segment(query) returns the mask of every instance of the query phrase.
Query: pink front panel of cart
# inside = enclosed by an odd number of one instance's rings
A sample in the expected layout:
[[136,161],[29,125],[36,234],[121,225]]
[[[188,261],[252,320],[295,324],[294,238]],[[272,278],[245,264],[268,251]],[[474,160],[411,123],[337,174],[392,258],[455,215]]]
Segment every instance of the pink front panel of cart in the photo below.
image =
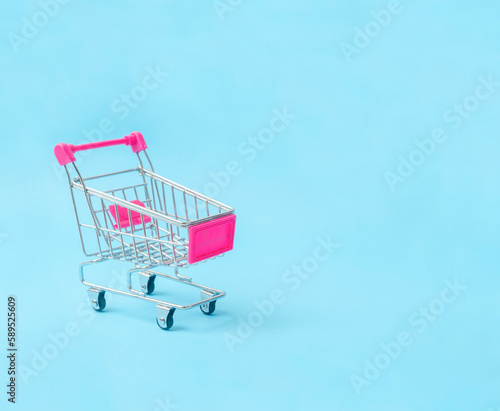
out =
[[233,249],[236,216],[235,214],[189,227],[189,250],[188,263],[192,264],[218,255],[224,253]]

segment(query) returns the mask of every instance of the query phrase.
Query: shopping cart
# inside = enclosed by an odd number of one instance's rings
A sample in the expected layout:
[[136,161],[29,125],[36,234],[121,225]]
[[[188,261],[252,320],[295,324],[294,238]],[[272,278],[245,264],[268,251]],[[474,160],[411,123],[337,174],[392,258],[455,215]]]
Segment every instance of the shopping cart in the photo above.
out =
[[[179,269],[220,256],[226,252],[232,250],[236,217],[233,208],[167,179],[156,174],[146,151],[147,146],[141,133],[135,132],[121,139],[74,145],[61,143],[55,146],[54,152],[59,164],[65,168],[68,179],[83,252],[93,259],[80,264],[80,277],[83,284],[89,287],[88,292],[92,307],[97,311],[101,311],[106,307],[105,291],[156,303],[157,324],[166,331],[172,327],[174,310],[186,310],[198,306],[205,315],[214,313],[216,301],[225,296],[225,292],[195,283],[190,278],[179,273]],[[128,145],[136,153],[140,164],[135,168],[91,177],[83,178],[75,164],[74,152],[117,145]],[[83,270],[86,266],[110,260],[120,260],[133,263],[134,267],[128,270],[127,281],[128,289],[122,290],[86,281]],[[201,289],[201,300],[187,305],[177,304],[149,297],[155,291],[155,278],[163,278]],[[160,266],[170,266],[174,268],[173,276],[153,270]],[[145,168],[140,153],[143,153],[150,169]],[[75,174],[70,173],[69,162],[73,165]],[[95,188],[99,183],[103,188]]]

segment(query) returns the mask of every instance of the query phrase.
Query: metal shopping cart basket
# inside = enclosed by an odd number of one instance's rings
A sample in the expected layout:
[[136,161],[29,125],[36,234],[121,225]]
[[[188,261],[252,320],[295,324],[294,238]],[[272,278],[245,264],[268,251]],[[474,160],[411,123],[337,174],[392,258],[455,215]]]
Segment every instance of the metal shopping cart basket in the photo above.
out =
[[[179,273],[179,268],[184,267],[214,258],[232,250],[236,217],[233,208],[167,179],[155,173],[150,159],[146,152],[147,146],[141,133],[134,132],[124,138],[78,145],[64,144],[56,145],[54,152],[60,165],[64,166],[68,179],[83,251],[92,260],[80,263],[80,277],[83,284],[89,287],[88,292],[92,307],[97,311],[101,311],[106,307],[105,292],[109,292],[145,300],[156,304],[157,324],[166,331],[172,327],[174,310],[186,310],[198,306],[207,315],[214,313],[216,301],[226,295],[223,291],[194,283],[191,279]],[[130,146],[141,164],[134,168],[91,177],[83,178],[75,164],[74,152],[118,145]],[[128,290],[121,290],[87,281],[83,275],[86,266],[110,260],[127,261],[134,264],[127,274]],[[149,297],[154,291],[156,278],[163,278],[201,289],[201,299],[186,306]],[[160,266],[170,266],[174,268],[173,276],[153,270]],[[147,161],[149,169],[145,167],[141,153]],[[74,172],[68,166],[69,162],[74,166]],[[133,278],[139,289],[133,288]],[[99,182],[103,188],[95,189]]]

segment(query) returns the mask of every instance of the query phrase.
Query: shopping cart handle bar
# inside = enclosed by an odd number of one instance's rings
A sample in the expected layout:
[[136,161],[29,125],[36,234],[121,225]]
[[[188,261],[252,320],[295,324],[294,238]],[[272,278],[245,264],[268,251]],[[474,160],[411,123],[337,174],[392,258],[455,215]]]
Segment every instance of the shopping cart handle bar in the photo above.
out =
[[80,151],[118,145],[124,145],[131,146],[133,152],[137,153],[147,148],[144,138],[140,132],[134,132],[120,139],[109,140],[77,145],[61,143],[56,145],[54,149],[54,153],[58,161],[61,166],[75,161],[74,153]]

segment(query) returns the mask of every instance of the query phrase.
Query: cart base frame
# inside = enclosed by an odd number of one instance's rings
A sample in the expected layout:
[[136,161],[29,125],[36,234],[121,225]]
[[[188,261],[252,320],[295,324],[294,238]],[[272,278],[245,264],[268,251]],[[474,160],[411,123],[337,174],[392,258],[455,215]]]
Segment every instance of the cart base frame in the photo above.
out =
[[[159,327],[165,330],[170,329],[173,325],[173,315],[176,310],[188,310],[198,305],[203,313],[209,315],[213,313],[215,309],[215,304],[217,300],[225,296],[226,292],[213,288],[192,282],[191,278],[183,276],[179,274],[177,268],[175,270],[175,276],[166,274],[158,271],[154,271],[155,265],[139,266],[137,263],[135,268],[128,270],[128,285],[129,291],[124,291],[101,285],[92,283],[86,280],[85,281],[84,270],[87,266],[101,263],[105,261],[117,261],[114,259],[101,257],[97,259],[82,262],[79,267],[80,279],[84,285],[90,287],[87,289],[92,308],[97,311],[101,311],[106,307],[105,292],[131,297],[151,302],[156,304],[156,320]],[[147,296],[154,291],[154,282],[156,278],[163,278],[200,289],[200,300],[188,305],[181,305]],[[132,274],[138,273],[141,290],[135,289],[132,285]]]

